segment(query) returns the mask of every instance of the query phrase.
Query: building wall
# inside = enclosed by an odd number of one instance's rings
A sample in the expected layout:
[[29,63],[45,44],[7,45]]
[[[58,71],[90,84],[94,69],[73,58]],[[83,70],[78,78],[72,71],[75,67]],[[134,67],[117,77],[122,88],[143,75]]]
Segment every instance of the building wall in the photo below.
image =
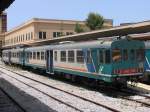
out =
[[25,44],[29,42],[32,42],[34,39],[34,28],[33,24],[31,24],[23,28],[21,28],[18,30],[12,31],[14,32],[6,33],[5,38],[5,46],[9,45],[10,47],[10,45]]
[[[88,31],[90,30],[86,27],[85,22],[81,21],[65,20],[58,20],[44,19],[34,18],[32,19],[5,33],[5,41],[3,45],[3,47],[6,47],[14,45],[27,44],[31,42],[35,42],[41,40],[49,39],[60,38],[58,37],[68,35],[75,34],[75,31],[74,31],[76,23],[80,24],[82,27]],[[112,27],[112,20],[108,20],[104,23],[104,27],[102,28],[108,28]]]

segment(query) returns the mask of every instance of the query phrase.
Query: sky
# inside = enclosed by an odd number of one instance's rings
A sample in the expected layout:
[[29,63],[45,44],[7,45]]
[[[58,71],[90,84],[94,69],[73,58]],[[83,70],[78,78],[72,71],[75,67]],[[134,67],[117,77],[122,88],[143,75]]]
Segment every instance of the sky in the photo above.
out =
[[121,23],[138,22],[150,20],[150,0],[15,0],[15,2],[6,10],[8,17],[8,30],[9,30],[33,18],[37,18],[56,19],[75,20],[85,20],[90,12],[93,12],[98,13],[104,17],[106,19],[113,19],[113,22],[114,26],[118,25]]

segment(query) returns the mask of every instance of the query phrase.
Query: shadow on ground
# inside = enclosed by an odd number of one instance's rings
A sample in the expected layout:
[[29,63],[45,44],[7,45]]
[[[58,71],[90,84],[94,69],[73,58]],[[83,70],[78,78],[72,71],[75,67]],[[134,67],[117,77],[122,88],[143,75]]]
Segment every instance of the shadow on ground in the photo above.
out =
[[14,99],[16,99],[17,103],[21,104],[21,106],[23,106],[27,111],[28,112],[56,112],[56,111],[50,108],[46,105],[40,101],[36,98],[28,94],[23,91],[22,91],[10,83],[6,80],[2,78],[0,78],[0,87],[4,89],[3,90],[7,93]]

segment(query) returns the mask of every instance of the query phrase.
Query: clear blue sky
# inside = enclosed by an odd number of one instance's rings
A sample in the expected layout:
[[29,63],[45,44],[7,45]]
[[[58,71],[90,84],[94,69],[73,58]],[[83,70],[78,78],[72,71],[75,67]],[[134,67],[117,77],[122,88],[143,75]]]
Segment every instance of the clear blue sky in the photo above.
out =
[[34,17],[41,18],[59,19],[84,20],[86,19],[89,12],[96,12],[100,14],[105,18],[112,19],[114,20],[114,25],[119,25],[120,23],[131,22],[137,22],[141,21],[150,20],[150,0],[15,0],[15,1],[6,11],[8,14],[8,29],[10,29],[21,24],[26,21]]

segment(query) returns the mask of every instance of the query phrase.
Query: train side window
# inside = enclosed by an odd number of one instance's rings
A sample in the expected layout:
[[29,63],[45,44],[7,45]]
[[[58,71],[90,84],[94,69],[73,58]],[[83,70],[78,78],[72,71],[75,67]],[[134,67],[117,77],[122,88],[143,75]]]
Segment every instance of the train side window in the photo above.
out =
[[130,54],[130,60],[133,61],[134,61],[136,57],[135,56],[135,50],[131,49]]
[[136,57],[137,61],[143,61],[144,59],[144,50],[143,49],[140,49],[136,50]]
[[33,52],[33,59],[36,59],[36,52]]
[[45,58],[44,54],[45,54],[42,50],[41,55],[41,60],[44,60],[44,56]]
[[29,52],[27,52],[27,57],[29,60]]
[[92,63],[91,51],[89,49],[87,52],[87,63]]
[[68,62],[72,62],[72,64],[75,60],[75,57],[73,49],[72,51],[68,51]]
[[57,51],[54,51],[54,60],[57,61]]
[[117,49],[113,49],[112,52],[112,59],[114,62],[118,62],[121,61],[121,50]]
[[84,58],[83,51],[77,51],[77,62],[80,63],[84,63]]
[[40,59],[40,52],[37,52],[37,59]]
[[32,59],[32,52],[30,52],[30,59]]
[[110,50],[106,50],[105,53],[105,63],[108,64],[111,62],[110,57]]
[[66,51],[61,51],[61,60],[62,62],[66,62]]
[[101,49],[99,52],[99,63],[103,63],[104,62],[103,51]]
[[123,51],[123,59],[124,61],[128,60],[128,51],[129,50],[125,49]]

